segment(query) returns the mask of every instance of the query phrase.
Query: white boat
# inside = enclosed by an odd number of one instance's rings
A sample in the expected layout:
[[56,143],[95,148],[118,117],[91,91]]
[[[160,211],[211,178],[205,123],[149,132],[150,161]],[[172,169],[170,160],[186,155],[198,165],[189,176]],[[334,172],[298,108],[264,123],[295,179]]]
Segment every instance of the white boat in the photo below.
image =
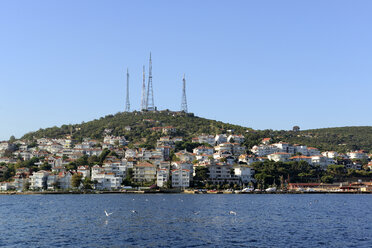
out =
[[277,188],[275,187],[270,187],[272,188],[268,188],[264,191],[269,192],[276,192]]
[[251,192],[255,190],[252,188],[245,188],[241,190],[243,191],[241,192]]

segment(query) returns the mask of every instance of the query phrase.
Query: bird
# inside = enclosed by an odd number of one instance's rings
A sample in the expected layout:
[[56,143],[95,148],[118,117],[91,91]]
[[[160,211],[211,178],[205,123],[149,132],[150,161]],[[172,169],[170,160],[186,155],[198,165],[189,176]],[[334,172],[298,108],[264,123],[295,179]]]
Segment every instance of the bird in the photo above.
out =
[[135,210],[131,210],[132,213],[137,213],[137,211]]
[[111,215],[112,215],[112,213],[108,213],[105,209],[104,211],[107,217]]
[[194,211],[193,213],[196,215],[197,215],[201,212],[199,211]]
[[236,215],[237,213],[233,211],[230,211],[229,214],[232,215]]

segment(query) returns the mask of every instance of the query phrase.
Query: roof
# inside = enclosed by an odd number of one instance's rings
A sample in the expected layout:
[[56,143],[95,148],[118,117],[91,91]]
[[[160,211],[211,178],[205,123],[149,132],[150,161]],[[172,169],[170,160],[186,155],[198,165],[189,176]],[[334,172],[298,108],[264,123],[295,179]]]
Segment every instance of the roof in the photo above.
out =
[[137,167],[154,167],[156,166],[148,162],[140,162],[142,163],[138,163],[138,164],[134,166]]

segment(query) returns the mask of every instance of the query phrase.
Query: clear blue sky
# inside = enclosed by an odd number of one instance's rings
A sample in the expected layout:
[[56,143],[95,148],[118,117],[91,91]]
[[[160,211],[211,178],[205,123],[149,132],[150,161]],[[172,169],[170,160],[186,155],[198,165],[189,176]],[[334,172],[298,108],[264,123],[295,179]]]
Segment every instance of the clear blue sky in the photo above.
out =
[[189,110],[199,116],[260,129],[291,129],[293,125],[299,125],[303,129],[352,125],[371,125],[372,63],[372,1],[317,0],[307,1],[215,1],[186,0],[182,1],[117,1],[69,0],[20,1],[0,1],[0,82],[1,86],[0,123],[0,140],[7,139],[12,135],[19,137],[27,132],[51,126],[87,121],[124,110],[125,98],[125,71],[128,66],[130,73],[130,99],[132,109],[139,110],[140,106],[142,75],[142,64],[147,66],[150,50],[153,56],[153,78],[155,105],[160,109],[179,110],[181,105],[182,75],[186,73]]

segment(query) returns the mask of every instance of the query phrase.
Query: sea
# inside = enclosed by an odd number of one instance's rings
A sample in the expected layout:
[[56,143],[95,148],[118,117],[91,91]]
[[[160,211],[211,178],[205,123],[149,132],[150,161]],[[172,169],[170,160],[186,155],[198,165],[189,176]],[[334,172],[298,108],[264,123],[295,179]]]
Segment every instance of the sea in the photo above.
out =
[[197,195],[179,194],[99,194],[71,195],[0,195],[0,247],[7,247],[328,247],[372,247],[372,195],[342,194],[261,194],[204,194]]

